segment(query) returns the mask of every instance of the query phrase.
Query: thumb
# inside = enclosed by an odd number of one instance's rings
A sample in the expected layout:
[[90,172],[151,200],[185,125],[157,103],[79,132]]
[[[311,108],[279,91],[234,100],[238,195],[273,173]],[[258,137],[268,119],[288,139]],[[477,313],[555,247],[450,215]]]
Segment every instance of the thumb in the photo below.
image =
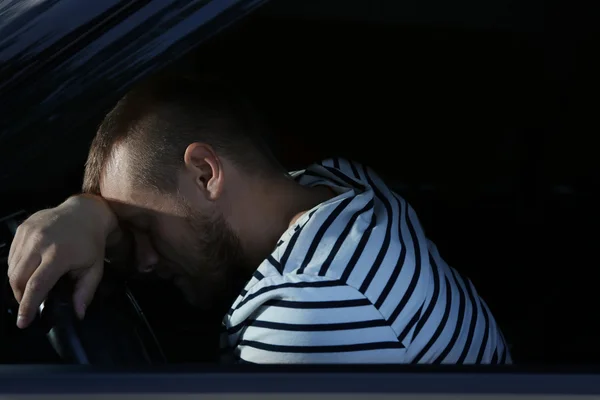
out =
[[73,298],[73,302],[76,314],[79,319],[83,319],[87,308],[93,299],[94,295],[103,275],[103,264],[104,260],[101,260],[96,263],[90,268],[85,270],[79,275],[75,284]]

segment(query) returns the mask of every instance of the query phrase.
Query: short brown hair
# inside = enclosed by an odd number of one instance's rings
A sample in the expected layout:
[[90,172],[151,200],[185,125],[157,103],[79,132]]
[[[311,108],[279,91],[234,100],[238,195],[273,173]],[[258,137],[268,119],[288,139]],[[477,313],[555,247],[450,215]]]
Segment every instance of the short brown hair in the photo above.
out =
[[282,169],[264,141],[265,130],[264,125],[246,99],[224,82],[216,80],[195,80],[187,78],[168,76],[160,76],[137,87],[122,98],[103,120],[91,145],[85,168],[83,187],[85,193],[100,194],[100,184],[103,173],[115,144],[126,143],[133,148],[136,181],[143,185],[150,185],[162,191],[171,191],[175,185],[176,170],[182,167],[185,149],[193,142],[203,142],[212,146],[216,152],[248,170],[260,172],[274,172]]

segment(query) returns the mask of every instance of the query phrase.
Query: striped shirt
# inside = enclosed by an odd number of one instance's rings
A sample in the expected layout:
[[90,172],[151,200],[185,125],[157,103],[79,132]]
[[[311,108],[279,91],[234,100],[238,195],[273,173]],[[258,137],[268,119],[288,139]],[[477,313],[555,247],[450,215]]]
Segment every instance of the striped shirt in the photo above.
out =
[[472,283],[444,262],[433,243],[427,239],[414,211],[406,201],[387,187],[374,171],[360,164],[341,159],[332,159],[291,174],[299,183],[306,186],[325,185],[331,187],[338,195],[306,212],[283,234],[271,255],[260,265],[223,320],[222,351],[224,361],[270,364],[291,363],[386,363],[510,363],[511,359],[507,345],[488,307],[478,295]]

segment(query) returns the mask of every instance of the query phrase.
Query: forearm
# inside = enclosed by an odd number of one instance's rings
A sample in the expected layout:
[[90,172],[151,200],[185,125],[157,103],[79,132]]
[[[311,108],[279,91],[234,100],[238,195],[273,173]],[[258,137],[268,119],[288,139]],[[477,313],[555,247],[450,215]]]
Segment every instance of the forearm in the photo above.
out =
[[70,197],[58,207],[75,207],[82,210],[82,213],[86,215],[86,219],[98,229],[99,231],[107,241],[119,230],[119,224],[116,216],[105,199],[98,196],[89,194],[79,194]]
[[124,229],[120,226],[116,216],[107,201],[98,196],[87,194],[78,194],[67,199],[63,204],[66,206],[71,206],[83,208],[89,217],[88,221],[98,228],[106,242],[106,249],[105,258],[112,264],[127,264],[132,260],[133,252],[133,241],[130,232]]

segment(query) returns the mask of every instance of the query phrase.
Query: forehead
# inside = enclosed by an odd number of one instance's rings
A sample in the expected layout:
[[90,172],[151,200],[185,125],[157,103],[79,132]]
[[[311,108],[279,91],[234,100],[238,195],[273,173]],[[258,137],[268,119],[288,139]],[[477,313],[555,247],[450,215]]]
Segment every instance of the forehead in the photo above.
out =
[[100,193],[102,197],[110,202],[112,208],[117,213],[119,217],[126,218],[143,213],[165,213],[172,214],[177,212],[177,204],[173,196],[169,196],[149,187],[145,187],[137,183],[134,172],[134,165],[135,161],[128,151],[126,146],[122,145],[116,145],[111,154],[104,169],[100,187]]

